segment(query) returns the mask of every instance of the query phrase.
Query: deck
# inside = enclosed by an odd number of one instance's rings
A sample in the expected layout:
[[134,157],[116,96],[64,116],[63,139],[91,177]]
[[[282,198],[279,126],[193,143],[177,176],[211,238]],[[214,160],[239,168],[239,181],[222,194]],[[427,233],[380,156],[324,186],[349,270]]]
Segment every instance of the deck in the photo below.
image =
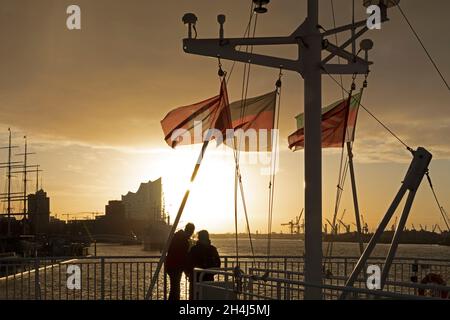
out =
[[[113,257],[109,256],[95,257],[55,257],[0,260],[0,299],[29,300],[140,300],[144,298],[160,256],[133,256]],[[304,264],[304,256],[249,256],[239,257],[239,265],[243,273],[239,275],[235,274],[236,256],[223,256],[221,270],[212,271],[196,270],[200,273],[211,272],[216,274],[216,283],[197,283],[194,290],[197,299],[206,299],[221,297],[241,299],[265,299],[294,300],[303,299],[304,287],[311,285],[304,282],[303,270]],[[398,299],[409,299],[422,298],[418,293],[421,288],[429,292],[450,292],[450,286],[423,285],[419,282],[429,273],[439,274],[447,284],[450,279],[450,261],[437,259],[401,258],[394,260],[384,291],[368,290],[363,274],[357,281],[354,288],[349,290],[349,299],[371,299],[379,297]],[[357,262],[358,257],[330,257],[325,262],[324,282],[321,287],[324,299],[337,299],[344,290],[345,281]],[[168,277],[161,273],[153,293],[153,299],[164,300],[168,298],[169,286]],[[188,281],[183,275],[182,284],[182,299],[189,299]],[[385,258],[370,258],[369,263],[382,266]],[[79,275],[78,282],[69,276],[75,271]],[[218,291],[223,291],[222,297]]]

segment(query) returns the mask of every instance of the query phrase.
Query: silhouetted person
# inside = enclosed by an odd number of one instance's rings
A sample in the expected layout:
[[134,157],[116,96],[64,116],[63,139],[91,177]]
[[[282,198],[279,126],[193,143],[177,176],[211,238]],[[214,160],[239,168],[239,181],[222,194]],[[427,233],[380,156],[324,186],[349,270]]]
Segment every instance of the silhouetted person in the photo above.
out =
[[[193,269],[196,268],[208,269],[209,268],[219,268],[221,263],[219,255],[217,250],[215,246],[211,245],[211,242],[209,238],[209,234],[207,230],[202,230],[198,232],[198,240],[196,244],[191,249],[188,256],[190,268],[190,299],[193,299],[193,284],[194,280],[193,275]],[[214,281],[214,274],[208,273],[204,273],[201,281]],[[200,274],[198,274],[196,279],[198,282]]]
[[194,232],[195,227],[192,223],[188,223],[184,230],[180,230],[175,233],[171,242],[166,259],[165,266],[167,274],[168,273],[170,281],[170,287],[169,300],[180,300],[180,283],[183,271],[187,274],[189,269],[188,258],[188,254],[190,247],[190,238]]

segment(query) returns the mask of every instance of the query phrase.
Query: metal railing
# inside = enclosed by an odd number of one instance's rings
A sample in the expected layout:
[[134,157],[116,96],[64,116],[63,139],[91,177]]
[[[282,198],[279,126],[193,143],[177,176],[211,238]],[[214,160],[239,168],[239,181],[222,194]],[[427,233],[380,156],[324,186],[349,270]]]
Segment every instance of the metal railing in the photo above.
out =
[[[327,291],[340,292],[338,293],[346,292],[350,294],[351,299],[387,299],[422,300],[434,299],[431,297],[404,294],[395,292],[376,290],[371,290],[363,288],[332,285],[326,284],[320,285],[316,285],[296,280],[268,276],[242,275],[236,276],[235,272],[221,269],[202,269],[196,268],[194,271],[194,277],[198,277],[198,281],[194,282],[194,299],[198,300],[223,299],[231,299],[258,300],[296,300],[303,299],[303,294],[306,287],[321,288],[324,299],[335,299],[341,295],[331,295],[326,293]],[[446,291],[450,291],[450,287],[429,285],[417,285],[417,287],[431,290]],[[219,281],[201,281],[206,274],[212,274],[219,277]],[[231,277],[232,281],[224,282],[220,280],[224,276]],[[260,290],[262,285],[264,290]],[[289,274],[295,274],[290,271]]]
[[[0,259],[0,299],[85,300],[105,299],[109,300],[144,299],[144,298],[160,256],[106,256],[102,257],[57,257]],[[240,256],[239,267],[248,278],[242,285],[244,290],[236,298],[247,299],[302,299],[305,285],[303,275],[304,260],[302,256],[255,256]],[[435,259],[419,259],[401,258],[394,261],[384,291],[394,294],[416,296],[421,285],[411,280],[418,279],[418,283],[428,273],[437,273],[448,283],[450,276],[450,261]],[[325,298],[332,299],[339,297],[345,281],[357,262],[356,257],[332,257],[325,260],[324,271],[325,276],[323,290]],[[228,284],[225,289],[230,291],[230,284],[233,288],[236,280],[232,270],[236,265],[236,258],[232,256],[222,256],[222,273],[217,275],[218,284]],[[162,300],[168,297],[170,283],[164,271],[160,273],[153,294],[153,298]],[[183,276],[181,284],[181,295],[183,299],[189,299],[189,289],[188,280]],[[355,289],[365,290],[366,285],[362,276],[355,284]],[[382,266],[384,258],[372,258],[368,263]],[[265,281],[256,279],[267,273]],[[427,285],[426,289],[437,289]]]

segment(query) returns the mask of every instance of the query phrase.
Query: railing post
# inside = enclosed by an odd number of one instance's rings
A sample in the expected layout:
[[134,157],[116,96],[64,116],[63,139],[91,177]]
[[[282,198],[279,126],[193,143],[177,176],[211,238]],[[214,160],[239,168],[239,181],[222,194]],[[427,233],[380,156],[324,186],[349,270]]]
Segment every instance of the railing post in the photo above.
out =
[[347,258],[344,258],[344,274],[346,281],[347,279],[348,274],[347,267]]
[[281,300],[281,282],[278,281],[277,284],[277,288],[276,292],[277,296],[277,300]]
[[[224,260],[224,266],[227,271],[228,265],[228,257],[225,257]],[[225,282],[228,282],[228,272],[225,276]]]
[[287,266],[287,259],[288,258],[284,257],[284,272],[286,277],[286,271],[288,271]]
[[285,284],[285,293],[284,291],[285,296],[284,299],[286,300],[290,300],[291,298],[291,284],[288,282],[292,280],[291,274],[285,273],[285,279],[286,277],[288,281]]
[[164,300],[167,300],[167,275],[165,267],[165,261],[163,264],[163,294]]
[[40,284],[39,271],[39,267],[40,263],[39,258],[36,257],[35,260],[35,300],[40,300]]
[[[415,258],[411,267],[413,269],[411,270],[413,275],[411,278],[411,279],[413,283],[417,283],[419,280],[419,266],[417,258],[416,260]],[[416,288],[414,288],[414,295],[417,295],[418,293],[418,289]]]
[[200,276],[198,271],[194,269],[193,272],[193,279],[190,281],[193,281],[193,287],[192,291],[193,297],[190,297],[191,300],[201,300],[202,297],[200,297],[201,293],[198,290],[198,285],[199,281],[196,280],[202,280],[198,278],[201,277],[202,279],[202,273],[200,273]]
[[101,260],[101,294],[101,300],[104,300],[105,298],[105,258],[102,257]]
[[[291,276],[288,272],[288,262],[286,256],[284,259],[284,278],[290,281],[291,280]],[[284,288],[285,290],[284,295],[284,299],[286,300],[290,300],[290,295],[291,287],[289,283],[285,283]]]

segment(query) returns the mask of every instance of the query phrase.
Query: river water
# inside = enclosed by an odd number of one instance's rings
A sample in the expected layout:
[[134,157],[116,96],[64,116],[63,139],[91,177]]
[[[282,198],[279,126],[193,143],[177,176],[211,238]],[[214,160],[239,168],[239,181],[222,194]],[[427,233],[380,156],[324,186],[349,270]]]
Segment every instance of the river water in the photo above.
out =
[[[400,244],[397,253],[396,257],[412,257],[426,259],[446,259],[450,260],[450,246],[428,245]],[[140,256],[159,255],[160,251],[144,251],[142,245],[133,245],[125,246],[114,244],[97,244],[97,256]],[[303,240],[295,239],[272,239],[271,250],[271,255],[292,256],[300,256],[304,254],[304,244]],[[216,238],[212,240],[212,244],[216,246],[220,255],[236,255],[235,238]],[[334,243],[333,248],[333,256],[359,256],[359,251],[357,243]],[[266,255],[267,251],[267,240],[263,239],[253,239],[254,255]],[[251,255],[251,248],[248,239],[239,239],[239,255]],[[372,255],[373,256],[386,256],[389,249],[389,244],[378,244]],[[324,243],[323,252],[326,252],[327,243]],[[90,247],[90,253],[94,254],[94,248]]]
[[[110,299],[144,299],[156,266],[160,252],[156,251],[150,252],[144,251],[142,245],[123,245],[99,243],[97,247],[97,256],[109,256],[105,259],[91,258],[75,259],[61,263],[41,260],[40,268],[37,273],[34,265],[17,269],[16,274],[0,279],[0,299],[36,299],[36,293],[39,299],[97,299],[101,298]],[[450,247],[434,245],[399,245],[397,257],[411,257],[418,258],[423,261],[427,259],[445,259],[450,262]],[[302,256],[304,252],[304,241],[297,239],[272,239],[271,254],[275,256]],[[441,274],[446,281],[450,281],[450,269],[447,262],[432,262],[431,267],[426,263],[419,263],[419,280],[431,271]],[[391,268],[390,275],[398,281],[408,282],[413,274],[411,262],[406,262]],[[291,271],[301,271],[302,264],[301,260],[295,258],[289,259],[287,265],[284,259],[274,258],[270,260],[270,269],[284,269]],[[235,240],[231,238],[215,238],[211,241],[218,249],[221,256],[235,256]],[[334,243],[333,256],[339,257],[358,256],[358,245],[354,243]],[[81,283],[81,290],[72,290],[67,286],[68,268],[73,265],[80,267]],[[332,274],[342,276],[351,271],[353,267],[350,262],[342,265],[342,261],[327,264]],[[267,240],[261,239],[254,239],[253,243],[255,255],[265,256],[267,248]],[[164,275],[160,272],[154,293],[155,298],[162,299],[164,295]],[[239,239],[239,256],[252,255],[248,239]],[[379,244],[372,257],[386,256],[389,245]],[[188,283],[184,275],[181,283],[182,297],[186,299],[188,291]],[[244,271],[248,267],[252,267],[252,259],[243,259],[240,264]],[[264,257],[255,262],[258,268],[267,268]],[[92,246],[89,253],[94,254],[94,247]],[[234,265],[231,258],[228,266]],[[144,256],[155,256],[150,260]],[[324,243],[324,252],[328,244]],[[143,258],[125,258],[131,256]]]

